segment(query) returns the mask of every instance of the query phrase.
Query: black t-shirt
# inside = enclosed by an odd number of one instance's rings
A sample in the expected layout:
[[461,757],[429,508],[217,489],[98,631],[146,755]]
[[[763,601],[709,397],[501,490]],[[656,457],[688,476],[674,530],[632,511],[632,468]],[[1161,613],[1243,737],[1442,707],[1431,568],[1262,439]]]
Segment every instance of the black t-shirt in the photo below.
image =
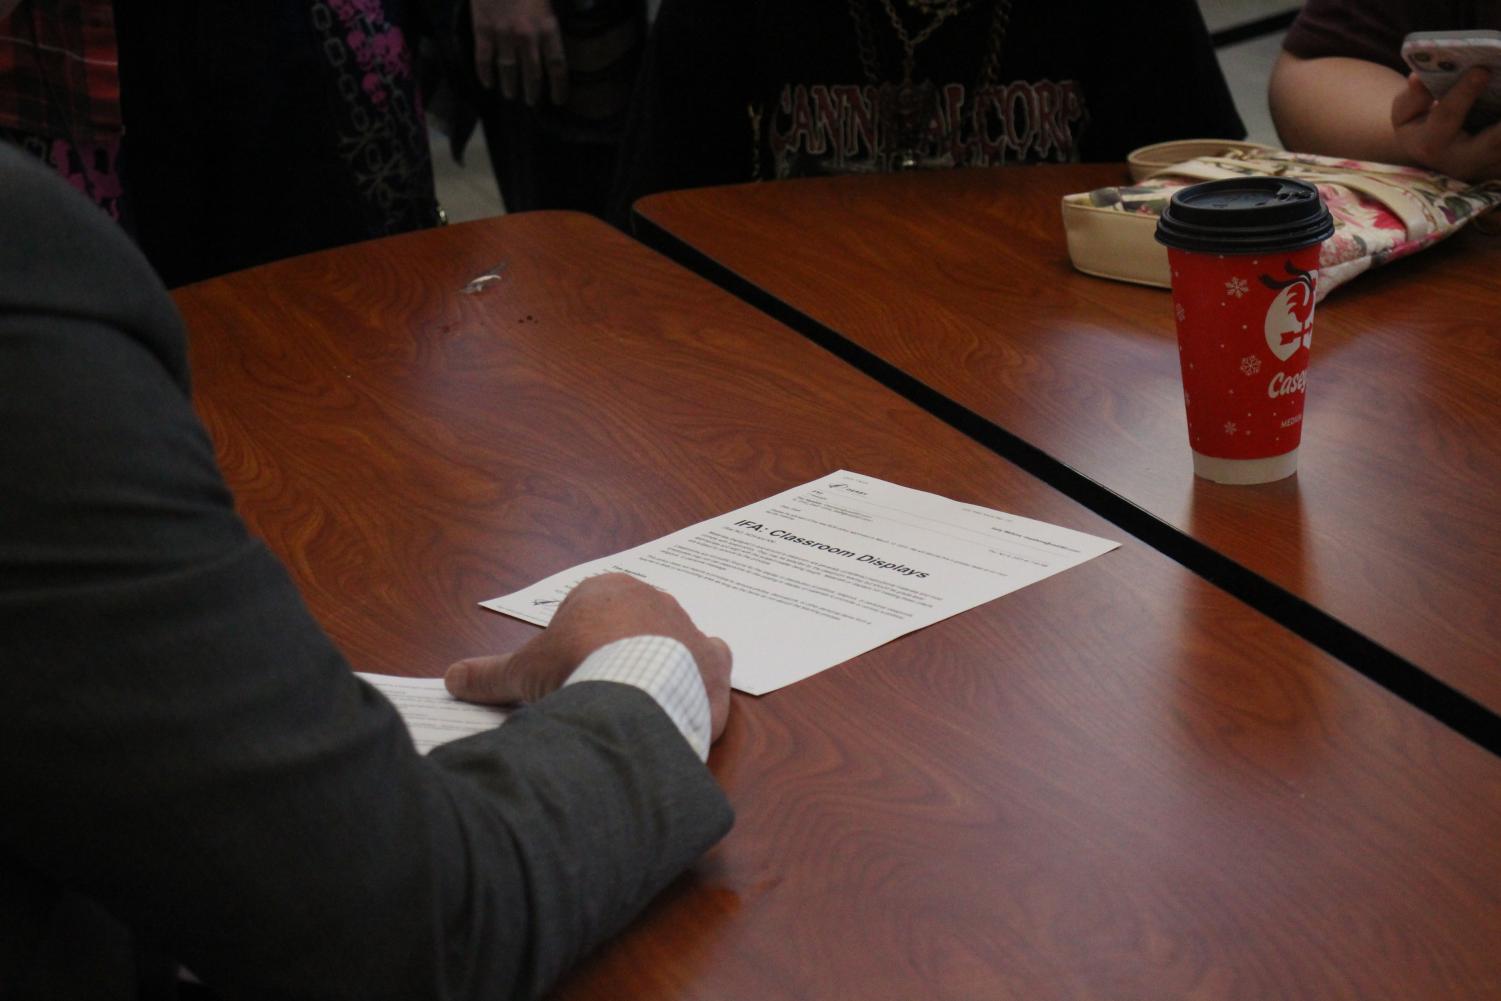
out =
[[1285,38],[1284,49],[1300,58],[1347,57],[1379,63],[1405,75],[1408,70],[1400,55],[1401,43],[1408,32],[1478,28],[1501,29],[1501,0],[1308,0]]
[[[924,39],[920,35],[936,16],[913,0],[665,0],[656,24],[622,157],[617,209],[649,192],[718,183],[835,173],[867,173],[911,167],[976,166],[1046,161],[1119,160],[1137,146],[1173,138],[1245,135],[1196,6],[1189,0],[1105,4],[1088,0],[1014,0],[1008,21],[997,17],[995,0],[966,2]],[[895,14],[914,49],[910,80],[904,80],[905,47],[892,21]]]

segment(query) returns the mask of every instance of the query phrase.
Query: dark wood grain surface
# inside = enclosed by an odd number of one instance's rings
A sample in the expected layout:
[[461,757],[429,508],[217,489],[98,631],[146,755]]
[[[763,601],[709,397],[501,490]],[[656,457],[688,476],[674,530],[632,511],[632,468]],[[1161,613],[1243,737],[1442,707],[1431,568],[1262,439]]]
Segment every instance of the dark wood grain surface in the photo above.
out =
[[1068,260],[1058,201],[1065,194],[1124,181],[1119,166],[1093,165],[831,179],[667,193],[643,200],[637,211],[648,221],[798,312],[1134,505],[1494,711],[1501,711],[1501,268],[1501,237],[1469,230],[1426,252],[1360,277],[1325,300],[1317,313],[1300,468],[1294,479],[1253,487],[1223,486],[1192,477],[1169,293],[1075,273]]
[[[1120,550],[759,699],[737,695],[727,733],[710,758],[739,815],[727,840],[558,988],[565,999],[767,999],[1480,998],[1501,986],[1501,767],[1496,759],[1129,536]],[[764,316],[602,225],[580,216],[538,213],[470,224],[283,262],[177,291],[190,330],[196,397],[244,515],[288,564],[314,612],[359,669],[433,675],[454,657],[515,645],[534,631],[474,603],[842,467],[1113,538],[1112,526]],[[470,279],[503,263],[503,278],[476,295],[460,294]]]

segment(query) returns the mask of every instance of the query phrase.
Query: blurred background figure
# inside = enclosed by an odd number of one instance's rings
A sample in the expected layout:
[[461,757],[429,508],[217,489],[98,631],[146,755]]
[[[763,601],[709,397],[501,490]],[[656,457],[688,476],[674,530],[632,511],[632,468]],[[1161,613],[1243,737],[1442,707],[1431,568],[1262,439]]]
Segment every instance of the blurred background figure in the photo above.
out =
[[102,0],[15,0],[0,22],[0,124],[18,144],[38,154],[124,224],[168,286],[310,251],[435,224],[438,217],[426,131],[418,96],[404,0],[290,0],[253,4],[213,4],[172,0],[115,4]]
[[604,214],[630,99],[646,43],[648,9],[645,0],[428,0],[438,48],[454,100],[444,115],[455,158],[459,160],[478,122],[482,127],[488,155],[507,211],[567,209]]
[[426,131],[419,102],[404,0],[290,0],[245,4],[155,0],[120,4],[116,10],[125,124],[125,181],[138,243],[169,286],[287,256],[436,224],[437,212]]
[[0,0],[0,138],[14,143],[45,162],[118,221],[123,212],[120,157],[123,128],[112,0],[77,0],[67,4],[40,0]]
[[1194,0],[1102,3],[1095,0],[838,0],[810,4],[804,0],[664,0],[656,21],[622,153],[611,218],[621,223],[634,199],[659,190],[793,176],[1052,161],[1121,160],[1136,146],[1174,138],[1203,137],[1242,138],[1244,132]]

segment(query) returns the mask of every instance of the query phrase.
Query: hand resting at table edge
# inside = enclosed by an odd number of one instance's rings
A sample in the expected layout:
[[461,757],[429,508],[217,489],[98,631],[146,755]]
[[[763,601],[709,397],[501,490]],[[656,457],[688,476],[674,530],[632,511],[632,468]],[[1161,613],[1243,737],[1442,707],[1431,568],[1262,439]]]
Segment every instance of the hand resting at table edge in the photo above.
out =
[[723,639],[704,635],[670,594],[622,573],[596,575],[580,583],[564,598],[547,629],[512,653],[466,658],[449,666],[445,675],[446,688],[457,698],[477,703],[506,704],[537,701],[562,686],[591,653],[616,641],[643,636],[663,636],[681,643],[692,656],[709,701],[711,741],[720,738],[728,718],[732,653]]

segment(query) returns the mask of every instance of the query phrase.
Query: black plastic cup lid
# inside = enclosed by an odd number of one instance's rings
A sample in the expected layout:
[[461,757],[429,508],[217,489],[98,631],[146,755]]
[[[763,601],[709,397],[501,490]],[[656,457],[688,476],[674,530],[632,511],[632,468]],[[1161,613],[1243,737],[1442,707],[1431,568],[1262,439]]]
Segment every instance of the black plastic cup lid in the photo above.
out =
[[1250,176],[1203,182],[1176,191],[1159,218],[1155,239],[1166,246],[1196,252],[1224,254],[1246,254],[1297,250],[1327,240],[1334,232],[1333,220],[1314,185],[1293,179],[1267,176]]

